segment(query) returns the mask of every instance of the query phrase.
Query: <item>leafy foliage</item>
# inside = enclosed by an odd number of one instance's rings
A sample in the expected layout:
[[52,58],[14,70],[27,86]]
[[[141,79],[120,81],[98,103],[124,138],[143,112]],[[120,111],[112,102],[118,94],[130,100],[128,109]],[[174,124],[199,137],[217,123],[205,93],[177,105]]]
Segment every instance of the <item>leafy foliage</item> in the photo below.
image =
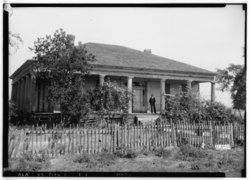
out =
[[23,39],[21,38],[20,34],[16,33],[12,33],[10,30],[9,35],[9,44],[10,50],[9,54],[13,54],[14,53],[19,49],[20,45],[20,43],[23,43]]
[[67,114],[69,120],[72,116],[74,120],[77,119],[86,112],[84,94],[82,90],[84,87],[84,81],[86,76],[89,72],[91,68],[90,62],[94,62],[95,58],[91,53],[87,52],[84,45],[79,42],[77,46],[74,43],[75,37],[72,35],[66,34],[66,32],[61,29],[55,32],[53,36],[48,36],[48,35],[44,38],[38,38],[34,43],[34,48],[30,48],[37,55],[32,59],[36,60],[34,67],[34,74],[37,78],[38,81],[49,80],[48,94],[48,99],[54,106],[60,103],[61,110],[63,114]]
[[232,121],[240,121],[238,120],[240,119],[233,115],[232,110],[229,108],[218,102],[214,102],[212,103],[209,101],[200,99],[194,94],[190,91],[186,91],[188,92],[182,92],[177,94],[173,97],[166,98],[166,102],[165,111],[164,117],[167,119],[171,119],[174,121],[179,121],[177,120],[184,121],[196,122],[209,121],[218,121],[222,122],[227,121],[231,122]]
[[105,115],[111,115],[114,113],[120,113],[124,115],[128,115],[128,104],[130,97],[131,99],[132,94],[125,88],[120,87],[117,83],[110,82],[109,80],[105,81],[102,86],[97,87],[94,89],[90,90],[87,92],[87,96],[89,100],[89,108],[104,116]]
[[208,156],[207,155],[206,151],[199,148],[195,148],[194,146],[190,145],[184,145],[180,147],[180,152],[179,150],[178,156],[177,158],[182,160],[191,161],[199,160],[204,158]]
[[220,85],[219,90],[224,91],[230,91],[233,102],[234,108],[239,109],[245,109],[246,101],[246,73],[245,69],[243,65],[237,65],[231,64],[225,69],[218,69],[217,72],[217,81]]
[[165,115],[166,119],[179,120],[193,120],[200,119],[201,115],[202,115],[201,108],[201,103],[197,96],[190,91],[188,90],[189,91],[177,93],[175,96],[166,98],[165,111]]

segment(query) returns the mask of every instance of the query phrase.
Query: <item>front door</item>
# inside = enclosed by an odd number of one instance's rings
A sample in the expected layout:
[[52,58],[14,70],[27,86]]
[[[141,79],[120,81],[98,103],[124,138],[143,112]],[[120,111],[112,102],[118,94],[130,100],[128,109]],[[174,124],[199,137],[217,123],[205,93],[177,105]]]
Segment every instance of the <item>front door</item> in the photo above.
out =
[[136,83],[136,81],[133,85],[134,94],[133,99],[133,112],[136,113],[145,113],[146,111],[146,90],[145,83]]

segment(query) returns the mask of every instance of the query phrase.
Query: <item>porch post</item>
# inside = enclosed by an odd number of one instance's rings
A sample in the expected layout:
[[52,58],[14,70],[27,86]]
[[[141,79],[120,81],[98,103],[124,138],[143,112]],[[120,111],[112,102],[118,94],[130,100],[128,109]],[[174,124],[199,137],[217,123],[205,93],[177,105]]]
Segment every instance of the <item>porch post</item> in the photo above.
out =
[[161,113],[164,113],[165,109],[165,79],[161,79],[161,91],[160,106],[161,109],[160,110]]
[[100,74],[99,77],[100,86],[102,86],[104,82],[105,75],[104,74]]
[[25,85],[24,90],[25,88],[24,93],[24,109],[25,111],[29,111],[29,98],[30,93],[29,89],[30,91],[29,84],[30,82],[29,77],[31,76],[27,75],[25,77]]
[[191,85],[192,81],[191,80],[187,80],[187,89],[188,91],[191,90],[192,86]]
[[20,90],[21,92],[20,87],[20,81],[21,80],[17,81],[17,86],[16,99],[16,103],[19,108],[20,105]]
[[19,108],[22,110],[24,110],[24,106],[23,108],[24,104],[24,99],[25,101],[24,97],[25,85],[25,80],[24,76],[21,80],[21,87],[20,100],[20,104]]
[[37,97],[36,93],[37,95],[36,82],[36,78],[35,76],[31,76],[30,79],[30,92],[31,90],[30,95],[30,111],[31,111],[35,112],[37,107]]
[[211,102],[212,104],[215,100],[215,82],[211,82]]
[[15,98],[14,97],[15,84],[13,82],[12,86],[11,97],[11,101],[14,101]]
[[[131,92],[132,92],[132,81],[133,77],[129,76],[128,79],[128,84],[127,82],[128,86],[128,91]],[[129,101],[129,103],[128,106],[129,104],[128,109],[128,113],[132,113],[132,96]]]

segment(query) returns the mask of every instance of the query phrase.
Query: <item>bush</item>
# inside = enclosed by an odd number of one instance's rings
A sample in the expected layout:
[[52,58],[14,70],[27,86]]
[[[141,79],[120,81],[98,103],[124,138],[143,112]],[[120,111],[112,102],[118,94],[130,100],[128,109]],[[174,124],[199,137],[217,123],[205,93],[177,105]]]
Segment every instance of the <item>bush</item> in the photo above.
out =
[[199,160],[206,157],[207,155],[207,153],[203,150],[199,148],[196,148],[190,145],[184,145],[180,147],[180,152],[179,150],[178,157],[176,158],[183,160],[192,161]]
[[216,162],[214,158],[213,154],[210,154],[207,159],[207,161],[204,165],[206,166],[204,167],[214,167],[216,164]]
[[225,165],[233,165],[235,163],[233,159],[231,154],[227,153],[225,154],[223,154],[223,156],[217,163],[218,168],[220,168]]
[[115,163],[116,156],[112,153],[104,153],[106,152],[99,154],[97,157],[98,165],[101,166],[109,166]]
[[191,169],[194,170],[199,170],[200,168],[199,164],[197,163],[192,163],[191,165]]
[[154,154],[159,157],[167,158],[171,156],[172,152],[171,150],[165,150],[162,148],[157,150],[156,151],[155,149]]
[[187,91],[179,93],[178,92],[175,96],[166,98],[165,105],[165,114],[162,116],[166,119],[171,119],[174,121],[184,121],[197,122],[195,123],[206,121],[212,121],[210,120],[221,122],[225,122],[239,121],[239,117],[238,119],[232,112],[232,109],[228,108],[222,104],[218,102],[215,102],[211,103],[210,101],[201,99],[191,91]]
[[117,149],[114,153],[117,157],[124,158],[133,158],[137,157],[138,154],[134,152],[130,149],[125,148],[123,149]]
[[95,155],[85,154],[86,153],[78,155],[73,159],[73,162],[78,163],[86,163],[89,168],[96,166],[102,167],[103,166],[108,166],[114,164],[116,157],[114,154],[106,152],[104,152],[100,154],[93,156]]
[[26,152],[28,153],[23,154],[23,157],[13,160],[11,164],[12,164],[10,169],[17,171],[37,171],[43,168],[44,167],[49,165],[49,161],[48,163],[49,157],[42,151],[37,154],[33,154],[30,152]]
[[185,165],[182,163],[181,163],[177,166],[180,168],[185,168]]

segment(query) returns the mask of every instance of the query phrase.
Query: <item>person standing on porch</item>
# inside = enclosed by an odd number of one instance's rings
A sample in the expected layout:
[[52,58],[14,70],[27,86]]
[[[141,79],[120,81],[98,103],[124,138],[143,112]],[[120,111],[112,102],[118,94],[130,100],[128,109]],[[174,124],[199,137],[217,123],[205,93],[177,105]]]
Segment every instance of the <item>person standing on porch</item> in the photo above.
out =
[[155,113],[156,115],[156,111],[155,102],[156,102],[155,98],[153,94],[152,93],[149,101],[151,108],[151,113]]

